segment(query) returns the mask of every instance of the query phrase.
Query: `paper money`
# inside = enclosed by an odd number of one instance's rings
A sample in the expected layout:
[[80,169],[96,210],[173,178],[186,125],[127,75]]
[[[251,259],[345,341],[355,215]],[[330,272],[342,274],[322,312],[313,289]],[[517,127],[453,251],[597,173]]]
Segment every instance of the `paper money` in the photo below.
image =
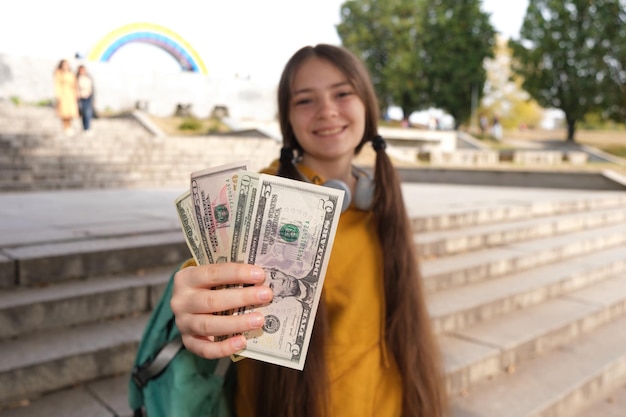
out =
[[[238,162],[191,173],[191,188],[176,199],[176,207],[187,244],[197,264],[202,265],[229,261],[261,265],[266,272],[266,284],[273,289],[275,299],[268,305],[242,308],[235,312],[229,311],[215,314],[244,314],[259,310],[266,318],[263,328],[244,334],[248,339],[247,348],[232,357],[234,361],[246,357],[296,369],[303,369],[328,262],[344,198],[344,191],[279,177],[247,172],[247,162]],[[231,287],[226,285],[215,290]],[[227,335],[216,339],[222,341]]]
[[245,350],[238,352],[239,356],[252,358],[296,369],[303,370],[317,308],[343,202],[344,191],[268,175],[259,175],[255,200],[249,199],[249,206],[241,212],[252,212],[245,262],[262,266],[266,272],[266,284],[274,290],[274,300],[268,305],[246,309],[238,314],[259,311],[265,315],[265,324],[259,331],[244,333],[249,340]]
[[231,236],[233,222],[231,216],[235,208],[235,195],[238,179],[239,171],[247,169],[248,162],[237,162],[191,173],[191,195],[204,249],[208,256],[210,263],[227,262],[231,246]]
[[249,242],[249,234],[256,196],[260,174],[257,174],[244,171],[240,171],[239,175],[240,181],[237,193],[232,232],[230,262],[244,263]]
[[205,265],[209,263],[208,255],[205,252],[200,237],[201,236],[199,228],[195,220],[195,211],[190,191],[187,191],[176,199],[175,204],[185,239],[188,246],[197,265]]

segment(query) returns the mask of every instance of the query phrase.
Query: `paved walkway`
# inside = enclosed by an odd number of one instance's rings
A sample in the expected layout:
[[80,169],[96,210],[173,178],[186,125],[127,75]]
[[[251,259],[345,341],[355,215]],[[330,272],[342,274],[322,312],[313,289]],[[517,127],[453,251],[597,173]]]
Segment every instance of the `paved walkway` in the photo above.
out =
[[[36,244],[79,240],[87,238],[143,234],[180,229],[174,206],[174,199],[183,192],[178,189],[107,189],[103,190],[68,190],[33,192],[0,193],[0,255],[3,248],[25,246]],[[405,199],[411,217],[425,217],[436,214],[451,214],[472,211],[485,211],[517,205],[522,206],[558,200],[579,200],[588,195],[613,194],[622,192],[578,190],[565,190],[431,184],[404,184]]]

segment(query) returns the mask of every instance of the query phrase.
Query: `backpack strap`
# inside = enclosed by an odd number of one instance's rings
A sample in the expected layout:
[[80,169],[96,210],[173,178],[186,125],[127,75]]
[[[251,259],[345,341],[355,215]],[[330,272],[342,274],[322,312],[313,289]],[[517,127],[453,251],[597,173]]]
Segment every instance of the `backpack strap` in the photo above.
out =
[[[139,389],[143,388],[151,380],[163,372],[178,353],[184,346],[180,335],[163,346],[154,358],[140,366],[133,367],[132,378]],[[219,359],[215,369],[214,374],[224,378],[230,366],[231,360],[227,357]]]
[[163,346],[152,360],[147,362],[140,366],[134,366],[132,373],[132,378],[136,385],[141,389],[153,378],[157,376],[165,370],[169,363],[173,360],[176,355],[183,347],[182,337],[180,335]]
[[224,357],[219,359],[217,364],[215,368],[214,375],[221,376],[219,377],[225,378],[227,372],[232,362],[230,358],[228,357]]

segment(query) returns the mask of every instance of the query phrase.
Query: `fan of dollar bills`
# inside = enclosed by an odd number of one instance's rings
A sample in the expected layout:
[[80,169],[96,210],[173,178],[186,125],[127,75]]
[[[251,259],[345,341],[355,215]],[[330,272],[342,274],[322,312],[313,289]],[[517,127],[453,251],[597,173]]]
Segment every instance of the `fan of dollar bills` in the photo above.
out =
[[236,357],[247,357],[301,370],[303,370],[315,316],[343,202],[344,192],[336,189],[248,171],[248,162],[244,161],[192,172],[190,189],[176,199],[176,208],[187,244],[197,264],[202,265],[225,262],[235,262],[259,265],[266,271],[266,284],[272,284],[274,299],[270,304],[232,311],[223,314],[243,314],[260,310],[265,316],[264,326],[257,331],[245,333],[249,345]]

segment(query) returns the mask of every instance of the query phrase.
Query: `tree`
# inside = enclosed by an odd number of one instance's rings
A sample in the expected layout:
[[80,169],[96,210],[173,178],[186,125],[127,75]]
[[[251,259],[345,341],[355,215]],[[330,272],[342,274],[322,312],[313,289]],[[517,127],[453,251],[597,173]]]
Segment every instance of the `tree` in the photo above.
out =
[[488,21],[489,15],[480,11],[480,0],[355,0],[345,2],[341,9],[341,22],[336,28],[344,46],[361,57],[370,71],[382,108],[386,109],[391,104],[401,107],[405,115],[433,106],[443,109],[453,116],[457,125],[469,118],[471,111],[471,98],[473,88],[480,96],[486,77],[483,62],[484,58],[492,55],[495,31]]
[[541,106],[561,109],[565,114],[567,126],[567,141],[574,141],[577,121],[581,120],[586,113],[597,110],[606,111],[609,116],[618,117],[619,101],[624,99],[615,90],[624,89],[624,56],[617,56],[616,51],[622,51],[626,38],[624,15],[624,0],[530,0],[520,33],[520,39],[509,41],[514,54],[513,71],[524,79],[523,87]]
[[507,40],[498,36],[494,58],[485,60],[485,66],[487,73],[487,79],[484,90],[484,96],[481,102],[481,114],[498,114],[503,127],[509,129],[522,126],[533,127],[538,126],[541,120],[543,111],[536,101],[532,99],[528,93],[521,88],[522,80],[513,74],[511,68],[511,58],[512,53]]
[[425,9],[420,13],[422,33],[420,57],[424,67],[423,75],[427,81],[427,95],[437,107],[442,108],[455,118],[456,127],[469,120],[472,112],[471,101],[472,94],[476,94],[480,101],[486,79],[486,71],[483,64],[486,58],[492,58],[495,44],[495,31],[489,20],[489,14],[480,10],[481,0],[433,0],[426,3]]
[[360,0],[345,2],[341,8],[341,23],[336,27],[343,45],[361,57],[370,73],[383,111],[391,105],[399,105],[407,116],[415,109],[428,106],[427,99],[419,94],[424,90],[425,79],[414,76],[421,73],[421,63],[415,52],[418,48],[418,29],[415,16],[421,0]]
[[605,29],[611,37],[615,39],[610,49],[611,53],[603,56],[603,60],[609,69],[609,76],[605,80],[604,91],[609,93],[608,104],[603,114],[620,123],[626,123],[626,0],[621,0],[616,2],[610,7],[602,10],[608,17]]

